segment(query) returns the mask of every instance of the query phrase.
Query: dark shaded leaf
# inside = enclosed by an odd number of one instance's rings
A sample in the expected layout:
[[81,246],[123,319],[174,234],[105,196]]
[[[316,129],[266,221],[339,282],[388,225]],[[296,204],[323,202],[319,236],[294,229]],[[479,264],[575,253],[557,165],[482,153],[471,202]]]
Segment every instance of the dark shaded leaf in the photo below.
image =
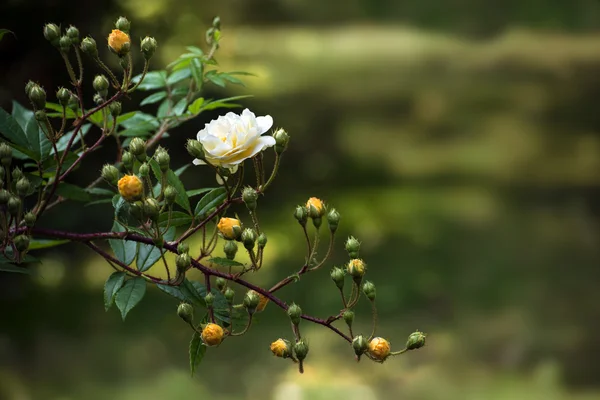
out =
[[123,272],[115,272],[109,276],[105,283],[104,288],[104,302],[106,312],[112,306],[114,299],[117,293],[121,288],[125,280],[126,274]]
[[145,294],[146,290],[146,281],[140,277],[136,277],[126,281],[122,288],[116,293],[115,302],[121,313],[123,321],[129,312],[141,301]]
[[209,211],[213,208],[224,202],[227,196],[226,188],[220,187],[212,190],[203,197],[197,204],[195,210],[194,215],[199,218],[204,218]]
[[225,266],[227,267],[232,266],[239,267],[239,266],[243,267],[245,265],[235,260],[230,260],[226,258],[220,257],[214,257],[207,260],[208,262],[221,266]]
[[162,91],[154,93],[153,94],[145,98],[140,104],[140,106],[151,104],[153,104],[162,100],[167,97],[167,92],[165,91]]
[[190,345],[189,349],[190,367],[191,375],[193,376],[196,369],[202,360],[206,352],[206,345],[202,342],[201,336],[198,332],[194,332]]
[[91,200],[91,196],[84,188],[71,184],[65,182],[61,182],[56,189],[56,193],[60,196],[70,200],[87,202]]
[[[110,239],[109,243],[117,259],[127,265],[131,264],[135,258],[137,250],[137,243],[133,241],[124,240],[118,239]],[[115,221],[112,228],[112,232],[124,232],[125,230],[122,225]]]

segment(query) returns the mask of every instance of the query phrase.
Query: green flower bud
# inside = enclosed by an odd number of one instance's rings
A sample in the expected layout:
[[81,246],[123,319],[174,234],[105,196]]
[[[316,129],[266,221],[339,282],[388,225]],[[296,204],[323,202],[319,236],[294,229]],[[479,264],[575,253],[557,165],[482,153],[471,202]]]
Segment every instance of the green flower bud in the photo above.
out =
[[12,170],[12,177],[13,181],[17,181],[23,177],[23,174],[20,168],[18,167],[17,167]]
[[288,315],[289,316],[292,323],[297,326],[300,322],[302,313],[302,311],[300,307],[294,303],[292,303],[289,307],[287,311]]
[[80,47],[83,53],[87,54],[93,58],[95,58],[98,56],[98,52],[96,42],[92,37],[87,37],[82,40]]
[[409,335],[406,345],[407,350],[412,350],[421,348],[421,347],[425,346],[426,342],[426,334],[423,333],[419,331],[416,331]]
[[236,242],[231,240],[227,240],[224,245],[224,252],[227,258],[228,259],[233,260],[238,250],[238,246]]
[[29,99],[33,105],[35,109],[44,110],[46,103],[46,93],[43,88],[36,84],[30,88],[29,93]]
[[74,111],[78,110],[79,108],[79,99],[75,94],[71,94],[68,105],[68,108]]
[[94,78],[93,83],[93,87],[102,97],[106,97],[108,92],[109,84],[110,86],[108,79],[103,75],[98,75]]
[[354,338],[352,342],[352,346],[356,355],[359,357],[366,351],[368,347],[368,343],[367,340],[361,335],[359,335]]
[[108,105],[108,107],[109,111],[114,118],[118,117],[121,114],[122,110],[122,106],[121,102],[115,101],[114,101]]
[[345,244],[345,248],[351,258],[358,258],[360,247],[360,243],[357,239],[352,236],[350,236],[347,240]]
[[168,186],[165,188],[164,195],[166,203],[170,205],[174,203],[177,195],[177,190],[172,186]]
[[214,295],[211,293],[207,293],[207,294],[204,298],[205,303],[207,307],[211,307],[213,305],[214,301]]
[[342,316],[347,325],[348,325],[351,329],[354,318],[355,315],[353,311],[351,310],[345,310]]
[[337,230],[339,223],[340,218],[340,214],[334,209],[332,209],[327,213],[327,218],[329,226],[330,231],[333,233]]
[[130,214],[136,218],[141,221],[144,217],[143,208],[143,203],[140,201],[136,201],[132,203],[131,202],[129,209]]
[[67,89],[63,87],[57,91],[56,96],[58,100],[61,105],[66,107],[68,105],[70,97],[71,97],[71,92]]
[[289,140],[289,136],[285,130],[280,128],[275,132],[273,136],[275,140],[275,152],[278,154],[282,154],[287,148]]
[[49,23],[44,26],[43,31],[43,32],[45,39],[49,41],[52,45],[57,46],[59,45],[59,43],[61,32],[60,28],[55,24],[51,23]]
[[42,122],[46,120],[47,119],[47,115],[45,111],[43,110],[37,110],[34,115],[35,119],[40,122]]
[[11,197],[11,194],[5,189],[0,189],[0,205],[6,205]]
[[265,234],[263,233],[261,233],[258,237],[257,241],[259,249],[260,248],[265,248],[265,247],[267,243],[267,238]]
[[296,354],[296,358],[300,361],[304,360],[308,354],[309,350],[307,343],[302,339],[294,344],[294,353]]
[[217,29],[220,29],[221,27],[221,21],[219,16],[215,16],[213,19],[212,26]]
[[130,29],[130,23],[127,18],[121,16],[121,17],[118,18],[115,24],[116,29],[120,30],[126,33],[128,33]]
[[260,298],[259,294],[255,291],[253,290],[249,290],[245,295],[244,297],[243,304],[249,314],[253,314],[255,312],[256,308],[259,304]]
[[186,148],[187,150],[190,155],[200,160],[204,160],[205,158],[204,149],[202,144],[198,141],[196,140],[190,139],[187,141]]
[[153,198],[147,198],[144,202],[143,209],[144,213],[153,221],[155,221],[158,219],[160,212],[160,206],[157,200]]
[[318,229],[319,229],[322,223],[322,218],[320,217],[310,217],[312,218],[313,226]]
[[375,285],[371,282],[370,281],[366,281],[363,285],[363,291],[366,296],[370,301],[374,301],[376,297],[376,289]]
[[181,242],[178,244],[177,251],[180,254],[186,253],[189,253],[189,246],[187,243]]
[[150,168],[148,164],[146,163],[144,163],[140,165],[139,169],[139,173],[140,177],[144,178],[148,177],[150,172]]
[[18,197],[14,196],[10,196],[8,202],[7,207],[8,211],[12,216],[16,216],[18,214],[21,207],[22,202],[21,201]]
[[25,235],[17,235],[13,240],[15,247],[17,251],[22,252],[28,249],[30,241],[30,240],[29,236]]
[[1,144],[0,142],[0,161],[3,166],[8,167],[11,165],[12,161],[12,148],[8,145],[6,143],[2,142]]
[[170,157],[167,151],[161,148],[158,148],[155,154],[155,158],[162,172],[166,172],[169,168],[170,161]]
[[71,44],[71,40],[68,36],[64,35],[59,39],[59,47],[62,52],[67,52],[70,50]]
[[184,272],[188,270],[191,264],[191,258],[188,253],[181,253],[183,254],[179,254],[176,258],[176,266],[179,271]]
[[141,51],[143,54],[146,61],[148,61],[154,54],[156,50],[157,46],[157,41],[152,37],[148,37],[147,35],[141,42]]
[[119,178],[119,172],[117,168],[112,165],[108,164],[107,164],[105,165],[104,165],[101,171],[101,175],[104,180],[105,180],[110,184],[117,186]]
[[248,250],[252,250],[254,247],[256,240],[256,234],[252,228],[246,228],[242,233],[241,238],[242,243],[243,241],[244,247]]
[[234,290],[231,288],[229,287],[225,290],[224,295],[229,305],[233,304],[234,300],[235,294]]
[[76,45],[79,43],[79,30],[75,27],[71,25],[67,30],[66,32],[67,38],[68,36],[71,41],[71,44]]
[[36,215],[32,212],[27,212],[24,216],[24,222],[26,227],[31,228],[35,225],[36,219]]
[[177,315],[181,318],[186,322],[190,324],[193,322],[194,310],[192,305],[187,303],[182,303],[178,306],[177,311]]
[[32,88],[36,85],[37,85],[36,83],[30,80],[29,80],[26,85],[25,88],[25,92],[27,96],[28,97],[29,97],[29,93]]
[[306,223],[308,219],[308,210],[303,206],[297,206],[295,212],[294,211],[294,216],[300,224],[302,227],[306,226]]
[[215,282],[218,289],[221,291],[225,288],[226,284],[226,280],[224,278],[220,277],[218,277]]
[[332,279],[338,288],[341,289],[344,287],[345,274],[344,270],[338,267],[334,267],[331,271],[330,275]]
[[134,161],[133,155],[130,152],[126,151],[122,154],[121,160],[123,165],[126,169],[130,171],[133,169]]
[[17,181],[16,186],[16,190],[19,195],[23,197],[27,195],[29,191],[31,186],[29,181],[26,177],[22,177]]
[[243,189],[242,194],[242,198],[248,209],[248,210],[253,211],[256,209],[257,205],[258,194],[255,189],[251,187],[247,187]]
[[129,151],[141,162],[144,162],[146,159],[146,144],[144,140],[138,137],[136,137],[131,140],[129,147]]
[[100,105],[104,103],[104,99],[102,95],[100,93],[96,93],[93,97],[93,100],[95,104],[99,106]]

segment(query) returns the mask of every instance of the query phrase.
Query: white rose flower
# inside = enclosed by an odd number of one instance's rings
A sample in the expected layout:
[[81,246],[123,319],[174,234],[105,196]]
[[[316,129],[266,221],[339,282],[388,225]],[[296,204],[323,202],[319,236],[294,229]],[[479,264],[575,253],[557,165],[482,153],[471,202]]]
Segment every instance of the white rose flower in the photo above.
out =
[[240,115],[230,112],[207,124],[197,135],[197,140],[203,145],[206,162],[196,159],[192,162],[196,165],[203,165],[207,162],[212,165],[235,170],[240,163],[267,148],[275,145],[275,140],[271,135],[261,136],[273,126],[273,119],[270,115],[256,117],[254,113],[245,108]]

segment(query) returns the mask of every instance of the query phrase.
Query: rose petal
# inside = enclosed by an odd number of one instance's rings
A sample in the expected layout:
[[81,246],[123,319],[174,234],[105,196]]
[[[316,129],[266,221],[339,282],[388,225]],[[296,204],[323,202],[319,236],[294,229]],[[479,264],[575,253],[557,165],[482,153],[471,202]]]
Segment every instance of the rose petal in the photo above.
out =
[[260,135],[261,135],[269,130],[273,125],[273,118],[269,115],[265,115],[267,116],[260,116],[256,118],[256,120],[258,127],[258,131]]

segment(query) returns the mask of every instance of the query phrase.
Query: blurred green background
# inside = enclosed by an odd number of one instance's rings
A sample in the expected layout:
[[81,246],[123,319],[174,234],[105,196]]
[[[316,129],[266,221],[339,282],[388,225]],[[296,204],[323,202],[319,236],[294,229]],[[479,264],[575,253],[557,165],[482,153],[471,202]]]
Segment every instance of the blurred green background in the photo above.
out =
[[[203,1],[131,0],[90,2],[5,0],[0,7],[0,26],[16,33],[0,41],[0,105],[8,110],[13,98],[25,104],[24,85],[29,78],[39,81],[50,93],[69,82],[58,54],[42,37],[43,23],[75,24],[83,35],[94,35],[106,60],[116,61],[104,48],[104,39],[118,15],[130,17],[134,39],[153,34],[160,44],[153,66],[159,69],[183,52],[186,45],[204,46],[204,34],[214,15],[221,15],[224,38],[217,57],[224,70],[248,70],[258,77],[246,79],[247,87],[209,88],[207,96],[256,95],[243,103],[259,115],[270,114],[293,138],[272,193],[261,200],[261,214],[269,238],[266,265],[252,280],[267,287],[303,265],[304,249],[301,232],[292,216],[293,207],[313,195],[324,199],[342,213],[340,237],[332,263],[344,263],[343,238],[354,233],[363,243],[361,254],[369,265],[369,278],[377,284],[381,325],[379,332],[398,349],[416,328],[429,333],[427,347],[379,365],[366,361],[355,363],[351,349],[328,329],[304,323],[303,330],[312,345],[304,375],[269,353],[268,344],[278,337],[292,336],[283,312],[269,305],[249,334],[208,351],[196,377],[189,377],[187,353],[190,331],[175,314],[177,302],[153,287],[124,324],[116,310],[104,313],[101,287],[111,268],[84,248],[74,245],[48,252],[33,277],[3,274],[0,280],[0,398],[11,400],[190,399],[194,398],[299,400],[314,399],[536,399],[567,400],[600,399],[600,120],[597,102],[600,95],[600,3],[593,0],[552,1],[434,0],[239,0]],[[340,310],[338,295],[325,270],[279,292],[284,300],[298,302],[307,313],[325,316]],[[50,213],[42,224],[79,231],[109,230],[112,223],[110,207],[63,206]],[[191,161],[183,146],[216,112],[182,126],[165,141],[176,167]],[[74,181],[90,182],[114,149],[108,146],[74,175]],[[192,167],[181,177],[189,188],[215,184],[212,172]],[[368,304],[361,304],[356,331],[370,330]],[[88,76],[98,72],[88,63]]]

